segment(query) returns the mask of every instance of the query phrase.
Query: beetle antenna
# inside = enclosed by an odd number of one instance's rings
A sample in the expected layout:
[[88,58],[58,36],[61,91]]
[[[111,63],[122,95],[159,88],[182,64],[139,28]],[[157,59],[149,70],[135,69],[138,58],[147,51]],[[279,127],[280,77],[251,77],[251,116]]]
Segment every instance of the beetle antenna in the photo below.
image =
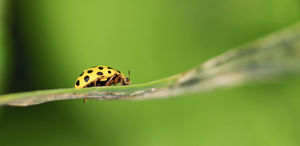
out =
[[130,70],[128,70],[129,79],[130,81]]

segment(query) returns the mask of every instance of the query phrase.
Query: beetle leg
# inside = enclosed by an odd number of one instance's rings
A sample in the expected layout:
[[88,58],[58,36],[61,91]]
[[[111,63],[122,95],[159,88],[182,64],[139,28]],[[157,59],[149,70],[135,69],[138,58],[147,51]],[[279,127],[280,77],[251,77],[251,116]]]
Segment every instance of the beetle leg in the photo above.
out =
[[125,85],[123,81],[122,75],[121,74],[119,75],[121,79],[121,83],[120,81],[121,85]]
[[87,103],[86,102],[88,98],[84,98],[83,103]]
[[96,86],[97,83],[97,80],[94,81],[94,85],[96,88],[97,84]]
[[114,80],[114,85],[118,83],[120,79],[120,75],[118,75]]
[[113,79],[115,76],[116,75],[112,76],[106,83],[105,86],[109,86],[114,82]]
[[100,78],[97,78],[95,86],[100,86]]

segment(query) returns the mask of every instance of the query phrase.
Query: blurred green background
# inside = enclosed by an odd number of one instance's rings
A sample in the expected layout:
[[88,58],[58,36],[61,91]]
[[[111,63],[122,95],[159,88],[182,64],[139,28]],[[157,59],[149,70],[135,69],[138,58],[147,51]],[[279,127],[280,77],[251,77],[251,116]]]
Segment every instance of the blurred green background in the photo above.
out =
[[[34,0],[0,0],[0,90],[1,94],[44,89],[65,88],[73,88],[76,79],[83,70],[96,65],[108,65],[118,69],[127,74],[127,70],[131,71],[132,84],[141,84],[173,75],[190,69],[232,48],[256,39],[276,30],[297,22],[300,17],[299,0],[255,0],[251,1],[229,0],[187,0],[183,1],[175,0],[153,0],[149,1],[131,0],[124,1],[98,0],[83,1],[59,0],[44,1]],[[168,99],[139,101],[96,101],[90,100],[84,105],[81,100],[72,100],[48,103],[24,108],[8,107],[0,107],[0,145],[41,145],[45,146],[62,145],[74,145],[171,146],[195,145],[218,146],[300,146],[300,125],[300,108],[299,90],[300,76],[294,78],[265,84],[254,84],[227,90],[220,90]]]

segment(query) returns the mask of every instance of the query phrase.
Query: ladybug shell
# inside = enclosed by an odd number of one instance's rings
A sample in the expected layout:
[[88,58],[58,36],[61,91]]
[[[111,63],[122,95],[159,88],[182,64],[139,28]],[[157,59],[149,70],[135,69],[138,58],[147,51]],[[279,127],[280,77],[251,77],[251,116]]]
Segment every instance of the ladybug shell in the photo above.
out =
[[116,74],[117,75],[119,75],[121,73],[123,79],[125,78],[126,80],[126,76],[120,72],[108,66],[95,66],[97,67],[93,67],[86,70],[78,77],[75,83],[75,89],[78,89],[83,88],[90,84],[91,82],[95,82],[95,81],[100,79],[101,83],[102,82],[108,81],[108,79]]

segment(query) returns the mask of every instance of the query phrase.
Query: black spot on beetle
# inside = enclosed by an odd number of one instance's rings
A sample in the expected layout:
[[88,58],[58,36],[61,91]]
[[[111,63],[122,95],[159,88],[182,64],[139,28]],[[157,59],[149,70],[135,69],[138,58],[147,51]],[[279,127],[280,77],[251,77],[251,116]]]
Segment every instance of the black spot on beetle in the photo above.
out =
[[111,71],[109,69],[108,73],[111,74]]
[[94,71],[92,70],[88,70],[87,73],[92,73]]
[[108,67],[108,69],[114,69],[112,67]]
[[88,77],[90,76],[85,76],[84,78],[85,82],[88,82],[90,78]]
[[83,71],[79,76],[79,77],[83,75],[84,73]]
[[103,73],[101,72],[97,72],[97,75],[103,75]]
[[118,73],[122,73],[118,70],[117,71]]
[[80,81],[78,79],[76,82],[76,86],[79,86],[80,85]]
[[103,70],[103,67],[97,67],[101,70]]

